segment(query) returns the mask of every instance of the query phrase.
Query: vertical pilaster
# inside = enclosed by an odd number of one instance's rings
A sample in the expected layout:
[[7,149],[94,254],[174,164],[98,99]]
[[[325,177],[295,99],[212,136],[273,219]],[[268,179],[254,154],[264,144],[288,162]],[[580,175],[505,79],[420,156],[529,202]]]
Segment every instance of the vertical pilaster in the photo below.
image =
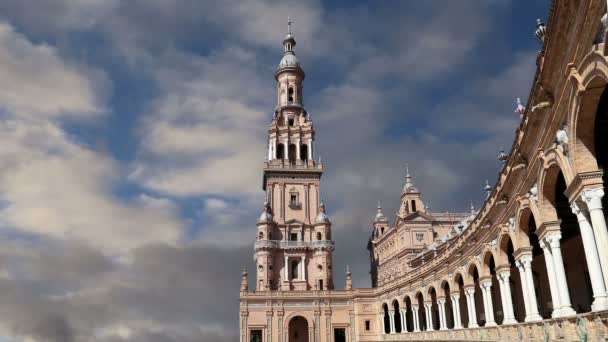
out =
[[300,147],[301,143],[300,142],[300,138],[298,138],[296,142],[296,159],[297,161],[301,160],[301,154]]
[[592,304],[592,311],[599,311],[608,310],[608,298],[601,267],[592,227],[583,211],[579,207],[575,202],[571,207],[573,212],[577,217],[584,249],[592,287],[594,300]]
[[314,160],[312,153],[312,138],[310,138],[309,137],[307,146],[308,152],[308,159],[310,160]]
[[285,160],[289,160],[289,138],[287,137],[285,138],[284,139],[284,158]]
[[285,281],[289,280],[289,267],[288,256],[286,255],[284,255],[284,278]]
[[266,330],[267,334],[266,341],[268,342],[272,342],[272,320],[273,314],[272,310],[268,310],[270,311],[266,311],[267,323],[267,328]]
[[306,280],[306,262],[305,255],[302,255],[301,258],[301,263],[300,261],[301,269],[301,280]]
[[326,334],[326,341],[331,341],[331,325],[332,311],[330,310],[326,310],[324,311],[326,326],[325,330]]
[[383,312],[378,315],[379,327],[380,333],[384,335],[385,334],[386,334],[385,326],[385,322],[384,319],[385,315],[384,312]]

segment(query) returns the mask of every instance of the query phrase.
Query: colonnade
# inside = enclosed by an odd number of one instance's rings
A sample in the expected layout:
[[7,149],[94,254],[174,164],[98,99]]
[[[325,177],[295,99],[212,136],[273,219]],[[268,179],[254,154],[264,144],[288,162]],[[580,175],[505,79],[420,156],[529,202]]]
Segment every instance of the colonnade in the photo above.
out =
[[[277,139],[273,139],[269,140],[268,145],[268,153],[267,160],[275,160],[280,159],[278,155],[278,145],[282,145],[283,155],[283,159],[289,160],[289,149],[290,143],[289,138],[285,137],[282,142],[277,143]],[[299,137],[294,144],[296,149],[295,152],[295,160],[302,160],[302,149],[305,148],[306,150],[306,159],[313,160],[313,142],[312,138],[307,138],[305,145]]]
[[[515,314],[512,272],[517,272],[523,305],[525,311],[524,322],[539,321],[543,319],[539,310],[538,285],[535,281],[536,270],[533,270],[533,255],[531,246],[521,247],[515,252],[508,253],[505,246],[510,242],[511,236],[507,234],[503,238],[501,250],[496,252],[486,251],[487,258],[493,258],[495,253],[507,254],[501,260],[511,257],[513,263],[503,262],[490,272],[487,264],[480,265],[471,261],[468,273],[464,274],[457,272],[452,279],[445,279],[444,283],[453,285],[455,289],[449,292],[449,299],[446,295],[434,298],[430,294],[433,287],[417,292],[415,296],[406,296],[399,303],[400,310],[397,316],[391,304],[386,306],[389,327],[382,331],[389,334],[435,330],[433,316],[433,306],[437,304],[439,330],[485,327],[518,323]],[[608,310],[608,232],[602,204],[604,193],[601,187],[582,191],[579,199],[571,204],[571,210],[578,222],[589,278],[593,293],[593,301],[590,311],[601,311]],[[544,230],[538,240],[544,259],[552,307],[551,318],[573,316],[577,314],[573,305],[569,286],[562,253],[562,233],[557,224],[556,228]],[[477,280],[473,280],[473,271],[477,272],[477,267],[484,267],[484,275]],[[461,296],[464,296],[467,322],[463,325],[463,312],[460,304]],[[500,323],[496,319],[495,302],[501,305]],[[462,286],[455,280],[458,276],[469,280]],[[497,293],[492,291],[494,279],[498,285]],[[445,304],[450,300],[452,311],[448,312]],[[408,326],[407,313],[412,315],[411,326]],[[395,321],[398,316],[401,329],[396,329]],[[441,285],[441,289],[447,292],[450,287]],[[476,304],[476,295],[481,295],[481,300]],[[453,324],[448,327],[448,314]],[[482,312],[483,322],[477,322]],[[411,305],[405,305],[408,297]],[[587,289],[575,289],[582,292]]]

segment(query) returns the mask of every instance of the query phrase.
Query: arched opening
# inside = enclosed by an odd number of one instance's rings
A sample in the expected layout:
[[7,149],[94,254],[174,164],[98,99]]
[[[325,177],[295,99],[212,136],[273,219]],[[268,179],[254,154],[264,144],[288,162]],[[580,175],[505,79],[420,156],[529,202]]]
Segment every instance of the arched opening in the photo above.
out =
[[[527,233],[529,244],[532,248],[532,272],[534,283],[534,289],[536,296],[539,313],[544,319],[550,318],[552,313],[553,307],[549,282],[546,265],[544,254],[540,245],[539,238],[536,232],[537,228],[534,216],[530,212],[528,215]],[[534,305],[534,303],[529,304]]]
[[[605,89],[602,94],[596,114],[594,131],[595,151],[595,155],[598,166],[600,169],[604,170],[603,175],[603,184],[608,184],[608,89]],[[603,208],[604,212],[604,216],[608,217],[608,195],[605,195],[602,199]]]
[[280,143],[277,146],[277,152],[276,150],[277,155],[277,159],[281,160],[284,159],[285,159],[285,149],[284,144]]
[[563,260],[567,284],[569,291],[571,304],[574,310],[579,313],[587,312],[591,311],[591,304],[593,301],[593,293],[583,245],[580,230],[576,216],[572,213],[568,199],[564,193],[566,189],[566,184],[562,173],[559,171],[555,186],[555,197],[554,204],[560,224],[562,237],[560,241],[560,247]]
[[291,280],[295,280],[299,278],[299,274],[298,269],[299,264],[297,260],[293,260],[291,263],[291,270],[290,274],[291,276]]
[[294,91],[293,87],[289,87],[288,90],[288,101],[289,103],[293,103],[294,101]]
[[418,318],[419,326],[421,331],[427,331],[426,312],[424,304],[424,299],[422,293],[418,293],[416,296],[416,301],[418,305]]
[[463,278],[460,274],[456,274],[454,283],[457,285],[459,293],[460,293],[459,300],[459,308],[461,319],[461,323],[463,327],[468,327],[469,322],[467,302],[464,290],[464,282]]
[[439,310],[437,300],[437,294],[435,290],[436,289],[432,287],[429,292],[431,299],[431,312],[433,327],[431,327],[435,330],[439,330],[440,328]]
[[444,281],[442,289],[443,289],[443,293],[446,299],[445,310],[446,326],[449,330],[454,328],[454,320],[453,307],[451,299],[450,289],[449,285],[447,281]]
[[258,240],[262,240],[264,236],[264,233],[263,232],[259,232],[258,236]]
[[477,267],[473,264],[471,271],[471,276],[473,280],[475,286],[474,295],[474,300],[475,310],[476,316],[475,316],[479,326],[484,326],[486,322],[485,311],[485,306],[483,302],[483,297],[479,281],[479,275]]
[[506,237],[502,242],[501,246],[501,250],[507,258],[508,264],[510,268],[509,286],[512,297],[513,311],[514,317],[517,322],[524,322],[525,318],[525,305],[520,275],[513,255],[514,251],[514,247],[510,237]]
[[295,316],[290,320],[289,325],[289,342],[309,342],[308,329],[309,331],[308,324],[306,318],[299,316]]
[[387,334],[391,333],[390,332],[390,317],[389,313],[388,306],[385,302],[383,305],[384,317],[383,321],[384,325],[384,332]]
[[381,227],[381,234],[385,233],[384,232],[384,227]]
[[322,240],[322,236],[321,232],[317,232],[316,236],[317,240]]
[[300,147],[301,160],[306,161],[308,160],[308,148],[306,144],[302,144]]
[[408,332],[412,332],[414,331],[412,303],[409,297],[406,297],[404,303],[405,301],[406,316],[405,314],[406,331]]
[[491,293],[492,307],[493,309],[495,322],[498,324],[502,324],[504,320],[504,309],[502,306],[502,302],[500,290],[500,285],[497,278],[495,261],[492,253],[488,253],[484,261],[486,266],[488,269],[492,279],[491,278],[492,283],[490,293]]
[[289,159],[290,164],[294,165],[296,160],[296,145],[294,144],[290,144],[288,153]]
[[417,211],[416,204],[415,200],[411,200],[411,204],[412,212],[416,212]]
[[394,315],[394,319],[395,329],[396,333],[400,333],[402,332],[401,321],[401,317],[399,303],[396,299],[393,303]]

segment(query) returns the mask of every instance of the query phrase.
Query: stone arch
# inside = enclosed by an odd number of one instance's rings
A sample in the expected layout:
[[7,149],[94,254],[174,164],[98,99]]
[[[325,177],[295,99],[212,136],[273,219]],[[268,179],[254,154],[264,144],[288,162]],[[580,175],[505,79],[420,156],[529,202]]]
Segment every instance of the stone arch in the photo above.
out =
[[411,294],[406,294],[403,298],[403,307],[405,311],[406,312],[404,322],[405,320],[405,325],[406,331],[410,332],[414,331],[413,314],[412,305],[415,305],[412,299],[412,298]]
[[529,221],[531,217],[538,226],[541,222],[541,215],[537,207],[528,201],[523,200],[516,216],[513,227],[514,231],[509,233],[514,236],[512,241],[515,251],[523,248],[531,247],[530,241],[529,230],[528,232]]
[[398,298],[394,298],[391,302],[391,310],[393,311],[394,319],[395,331],[396,333],[400,333],[402,332],[401,321],[401,312],[400,312],[402,308],[400,301]]
[[446,277],[447,278],[443,278],[439,281],[440,293],[446,298],[445,309],[446,327],[450,329],[454,329],[454,318],[452,302],[451,297],[451,289],[452,291],[450,279]]
[[538,206],[541,211],[540,216],[535,217],[537,223],[541,224],[543,222],[557,221],[557,216],[554,204],[556,195],[555,192],[555,184],[560,173],[563,175],[567,186],[572,182],[573,175],[568,162],[561,152],[552,149],[545,156],[543,166],[540,168],[538,178]]
[[515,240],[509,233],[504,232],[498,237],[497,250],[495,261],[498,265],[509,265],[509,257],[507,253],[507,246],[510,242],[514,245],[513,241]]
[[468,326],[469,318],[464,286],[465,286],[465,278],[460,270],[454,274],[453,282],[452,293],[458,293],[459,295],[458,303],[460,314],[460,320],[463,326]]
[[568,132],[570,153],[577,173],[584,172],[594,171],[598,170],[598,166],[595,160],[595,142],[594,133],[596,113],[600,100],[602,94],[608,82],[608,62],[605,57],[599,51],[593,51],[583,58],[578,68],[578,74],[571,76],[573,86],[569,104]]
[[381,306],[381,312],[383,315],[383,320],[382,318],[383,325],[382,329],[386,334],[390,333],[390,316],[389,314],[390,310],[390,306],[387,302],[383,302]]
[[489,276],[491,275],[490,270],[490,261],[493,257],[494,262],[496,262],[497,258],[492,250],[488,249],[485,249],[482,253],[481,262],[479,272],[480,272],[480,276]]
[[314,332],[315,325],[314,324],[314,318],[311,312],[293,312],[286,316],[283,322],[283,329],[286,339],[289,340],[289,331],[290,323],[294,318],[298,317],[302,317],[306,321],[308,330],[308,337],[312,336],[312,332]]
[[481,267],[475,259],[476,258],[471,258],[471,259],[467,264],[466,268],[465,285],[472,285],[474,284],[473,277],[473,273],[476,269],[478,275],[481,275]]

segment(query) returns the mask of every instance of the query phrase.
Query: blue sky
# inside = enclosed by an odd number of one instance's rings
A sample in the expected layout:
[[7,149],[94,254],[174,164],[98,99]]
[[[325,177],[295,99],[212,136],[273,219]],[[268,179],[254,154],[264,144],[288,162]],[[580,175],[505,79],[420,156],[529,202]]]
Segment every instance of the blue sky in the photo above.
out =
[[[316,146],[326,166],[321,192],[332,220],[336,243],[335,270],[351,266],[356,286],[369,286],[366,243],[378,199],[389,217],[397,211],[406,162],[432,211],[467,211],[471,200],[478,207],[483,203],[485,180],[495,181],[500,165],[495,157],[500,147],[510,148],[518,118],[514,112],[516,96],[526,100],[535,70],[536,54],[540,46],[533,38],[536,18],[547,20],[549,1],[464,0],[454,1],[235,1],[58,0],[51,2],[7,0],[0,2],[0,234],[0,310],[0,336],[17,341],[89,341],[91,333],[97,341],[232,341],[237,337],[238,289],[242,265],[251,268],[255,221],[262,207],[261,175],[267,129],[275,104],[274,71],[281,55],[287,15],[292,17],[298,56],[306,72],[303,98],[317,129]],[[336,286],[344,284],[341,273],[336,272]]]

